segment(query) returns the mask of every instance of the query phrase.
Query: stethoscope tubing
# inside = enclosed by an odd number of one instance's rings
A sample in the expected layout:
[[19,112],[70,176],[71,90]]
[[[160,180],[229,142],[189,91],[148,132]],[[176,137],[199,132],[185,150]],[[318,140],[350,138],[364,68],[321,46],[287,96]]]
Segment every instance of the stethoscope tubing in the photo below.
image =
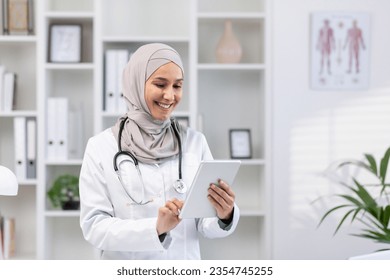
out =
[[[118,135],[118,143],[117,141],[118,148],[118,152],[114,155],[113,160],[113,164],[114,170],[118,177],[120,182],[126,193],[131,199],[134,202],[139,205],[145,205],[153,200],[151,200],[144,202],[143,201],[137,202],[129,193],[124,186],[121,178],[117,162],[118,157],[122,155],[129,156],[132,160],[134,164],[137,171],[139,177],[141,178],[143,191],[143,198],[144,196],[145,188],[141,172],[139,167],[139,163],[137,159],[131,152],[127,151],[123,151],[121,145],[121,140],[124,127],[126,121],[127,121],[128,117],[127,117],[121,121],[119,130]],[[182,178],[182,144],[180,135],[179,130],[177,126],[177,122],[173,119],[171,119],[171,125],[174,131],[176,137],[178,141],[179,151],[178,167],[179,179],[176,181],[180,182],[181,186],[176,190],[180,193],[184,193],[186,190]]]

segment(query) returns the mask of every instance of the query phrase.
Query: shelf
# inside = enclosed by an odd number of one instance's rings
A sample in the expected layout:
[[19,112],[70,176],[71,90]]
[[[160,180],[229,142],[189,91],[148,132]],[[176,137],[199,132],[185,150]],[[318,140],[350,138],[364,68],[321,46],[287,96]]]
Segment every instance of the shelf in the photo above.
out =
[[59,160],[61,161],[53,160],[46,160],[45,163],[46,165],[51,166],[76,166],[81,165],[83,160],[81,159],[71,159],[67,160]]
[[56,12],[52,11],[50,12],[46,12],[45,14],[47,18],[54,19],[76,19],[74,20],[83,19],[91,19],[91,21],[94,17],[94,13],[92,12],[71,11],[66,11]]
[[259,13],[253,12],[255,13],[247,12],[241,12],[237,13],[231,12],[233,13],[227,12],[228,13],[208,12],[204,12],[202,13],[198,13],[198,18],[201,19],[227,19],[225,18],[234,19],[254,19],[259,20],[257,19],[265,18],[265,13]]
[[244,217],[264,217],[267,215],[264,212],[264,211],[253,209],[245,209],[245,207],[240,207],[240,205],[238,205],[240,208],[240,215]]
[[264,70],[266,65],[262,64],[258,64],[254,63],[253,64],[249,63],[235,64],[227,64],[207,63],[201,63],[199,64],[198,65],[198,69],[201,70]]
[[37,179],[28,179],[24,180],[18,181],[19,186],[36,186],[37,184]]
[[132,43],[130,42],[138,43],[143,42],[147,43],[154,42],[182,42],[187,43],[190,41],[189,37],[173,37],[175,36],[170,37],[160,36],[162,37],[158,37],[152,36],[154,37],[143,36],[139,37],[131,36],[105,36],[101,39],[103,43]]
[[37,41],[37,37],[34,35],[0,35],[0,43],[6,42],[5,43],[9,42],[14,43],[36,43]]
[[94,70],[94,64],[92,63],[46,63],[45,68],[49,70]]
[[46,211],[45,212],[45,216],[48,217],[53,217],[51,218],[60,217],[79,217],[80,215],[80,211],[78,210],[48,210]]
[[12,118],[13,117],[37,117],[37,113],[36,111],[18,110],[13,110],[15,111],[5,112],[0,112],[0,117],[8,117]]

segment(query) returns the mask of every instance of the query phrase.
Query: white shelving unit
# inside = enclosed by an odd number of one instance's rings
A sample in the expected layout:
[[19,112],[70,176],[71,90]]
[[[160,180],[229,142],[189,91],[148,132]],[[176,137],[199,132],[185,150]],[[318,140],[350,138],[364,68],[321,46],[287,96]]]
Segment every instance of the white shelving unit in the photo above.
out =
[[[194,31],[197,51],[195,60],[197,71],[192,79],[196,81],[196,114],[201,116],[202,122],[201,127],[208,141],[215,158],[220,159],[229,158],[229,129],[236,128],[249,128],[251,132],[253,153],[252,160],[243,160],[241,168],[234,184],[234,188],[236,192],[236,200],[241,210],[241,219],[236,233],[226,239],[214,240],[202,240],[202,250],[204,258],[261,259],[270,258],[270,230],[269,213],[267,205],[269,198],[269,164],[270,160],[268,155],[269,135],[268,125],[270,121],[268,109],[269,101],[267,58],[267,4],[265,0],[241,1],[213,1],[199,0],[194,18]],[[243,50],[243,55],[240,63],[232,64],[224,64],[216,63],[215,49],[224,29],[225,20],[230,20],[235,34],[240,42]]]
[[[119,115],[105,111],[103,106],[104,76],[104,52],[109,49],[127,49],[131,53],[144,43],[161,42],[171,45],[182,55],[186,76],[183,100],[174,115],[188,118],[190,125],[204,132],[215,159],[229,159],[229,128],[250,128],[252,137],[253,159],[244,160],[234,187],[242,215],[237,231],[230,237],[218,240],[200,240],[203,259],[270,259],[270,216],[269,212],[270,190],[270,141],[269,52],[267,0],[171,0],[167,1],[117,0],[35,0],[36,18],[36,35],[19,37],[11,36],[0,36],[0,59],[14,64],[17,71],[28,71],[28,78],[21,79],[21,93],[26,98],[21,98],[16,111],[5,113],[0,112],[0,163],[13,168],[13,133],[12,119],[17,116],[32,116],[38,119],[38,179],[22,183],[20,194],[15,199],[0,198],[0,213],[16,213],[18,236],[17,258],[58,259],[95,259],[95,250],[83,239],[79,225],[79,212],[53,209],[48,201],[46,193],[56,177],[66,173],[78,175],[82,161],[81,155],[63,161],[47,160],[45,151],[46,131],[46,99],[51,96],[68,97],[71,107],[82,108],[84,119],[84,135],[80,136],[84,146],[88,138],[113,124]],[[48,50],[49,26],[53,23],[80,23],[83,30],[82,63],[62,64],[48,62]],[[223,24],[226,19],[232,20],[233,28],[243,47],[242,63],[232,64],[216,64],[214,51],[218,40],[223,32]],[[4,54],[17,46],[25,60],[18,62]]]
[[[15,166],[14,127],[14,119],[18,117],[38,117],[37,102],[38,97],[37,80],[38,76],[37,72],[38,66],[38,32],[35,27],[33,35],[4,35],[0,32],[0,65],[4,65],[7,71],[16,73],[16,106],[14,110],[10,112],[4,112],[0,111],[0,164],[14,170]],[[11,217],[15,218],[17,228],[19,229],[15,237],[17,245],[15,258],[18,259],[24,258],[35,259],[37,247],[36,238],[37,231],[39,226],[36,222],[37,215],[37,199],[38,181],[34,179],[23,179],[19,180],[19,189],[18,196],[13,197],[8,197],[0,196],[0,214],[7,217]]]
[[[93,47],[95,12],[94,1],[88,0],[74,1],[44,0],[39,8],[42,34],[39,38],[42,40],[40,62],[41,69],[39,114],[41,118],[40,144],[46,143],[47,111],[47,98],[52,97],[67,97],[70,111],[82,111],[83,134],[81,135],[75,130],[70,129],[67,137],[75,137],[76,132],[79,140],[85,146],[87,139],[94,133],[93,122],[94,113],[92,104],[94,103],[94,81],[95,67]],[[47,192],[57,177],[64,174],[70,174],[78,176],[82,162],[82,153],[70,154],[68,160],[48,160],[44,144],[40,148],[43,154],[39,174],[39,194],[38,217],[39,232],[37,242],[37,259],[83,259],[94,258],[93,250],[82,236],[79,225],[79,211],[63,211],[53,208],[47,197]],[[53,24],[79,24],[82,28],[81,51],[81,63],[51,63],[48,57],[49,51],[50,26]]]

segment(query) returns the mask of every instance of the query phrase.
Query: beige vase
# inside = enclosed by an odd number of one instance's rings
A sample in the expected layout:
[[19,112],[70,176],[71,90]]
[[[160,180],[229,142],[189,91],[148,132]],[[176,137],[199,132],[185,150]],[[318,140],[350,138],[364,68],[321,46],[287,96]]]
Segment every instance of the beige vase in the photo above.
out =
[[231,20],[226,20],[224,24],[224,32],[217,45],[216,50],[216,58],[218,63],[236,63],[240,62],[242,55],[242,50],[241,45],[233,31],[232,24]]

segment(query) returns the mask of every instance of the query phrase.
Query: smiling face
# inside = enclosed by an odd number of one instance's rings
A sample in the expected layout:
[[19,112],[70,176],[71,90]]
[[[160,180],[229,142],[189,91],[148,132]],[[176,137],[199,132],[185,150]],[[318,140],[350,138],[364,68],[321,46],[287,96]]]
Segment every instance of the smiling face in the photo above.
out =
[[183,75],[179,66],[172,62],[165,64],[156,70],[145,83],[145,100],[151,114],[154,119],[163,121],[168,119],[171,115],[174,109],[180,102],[182,97]]

